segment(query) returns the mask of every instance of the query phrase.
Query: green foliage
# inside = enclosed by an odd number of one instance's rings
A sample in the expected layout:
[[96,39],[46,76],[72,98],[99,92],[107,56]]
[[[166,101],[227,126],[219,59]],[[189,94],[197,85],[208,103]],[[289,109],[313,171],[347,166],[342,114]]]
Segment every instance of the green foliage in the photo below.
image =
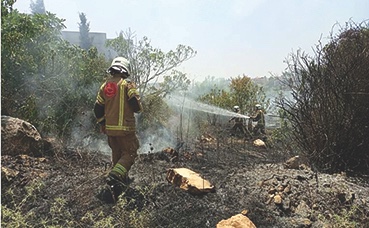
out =
[[23,107],[22,105],[19,111],[26,117],[28,117],[28,118],[24,120],[28,121],[32,121],[37,120],[38,116],[38,108],[36,103],[36,99],[35,95],[31,95],[27,97],[24,102],[24,103]]
[[[207,104],[213,105],[221,108],[230,109],[229,105],[231,104],[231,97],[230,93],[223,90],[221,90],[215,87],[216,88],[211,89],[209,93],[199,97],[198,99],[203,102]],[[219,116],[215,114],[207,114],[208,120],[208,122],[212,125],[216,125]]]
[[367,154],[369,131],[369,118],[368,114],[369,110],[369,80],[367,72],[369,72],[369,27],[367,23],[357,24],[350,22],[345,27],[341,28],[338,35],[332,36],[330,42],[324,46],[317,46],[316,55],[312,57],[300,52],[290,56],[289,73],[285,75],[283,82],[292,92],[293,99],[281,99],[278,105],[285,111],[293,129],[292,136],[304,153],[319,170],[329,172],[338,172],[343,171],[363,173],[368,173],[369,167],[369,158]]
[[60,136],[68,136],[73,127],[80,125],[77,119],[83,112],[92,115],[90,111],[96,98],[96,93],[105,73],[108,64],[104,57],[98,53],[94,46],[87,51],[66,42],[60,37],[60,30],[64,28],[63,21],[50,13],[33,15],[21,14],[16,11],[9,11],[7,15],[2,15],[3,24],[2,31],[2,57],[1,61],[2,67],[2,114],[10,115],[30,121],[43,134],[56,134]]
[[2,24],[4,23],[3,18],[3,16],[5,16],[9,13],[13,11],[13,6],[16,1],[17,0],[1,0],[1,14],[2,18],[1,23]]
[[[104,227],[120,227],[124,224],[124,227],[150,227],[151,216],[150,211],[145,208],[139,209],[131,205],[135,203],[134,199],[128,200],[124,197],[120,197],[119,201],[113,207],[110,214],[104,214],[102,211],[96,214],[92,211],[87,211],[81,219],[77,219],[71,210],[68,199],[61,197],[57,197],[47,200],[48,204],[43,205],[44,214],[36,214],[32,208],[37,202],[41,201],[48,190],[46,185],[39,179],[25,185],[25,192],[22,197],[18,194],[20,189],[9,188],[2,197],[6,197],[7,202],[2,201],[1,208],[2,215],[1,220],[1,226],[18,228],[29,227]],[[143,198],[150,194],[155,186],[140,188],[136,189],[137,193],[141,194]]]
[[[60,29],[64,28],[62,21],[51,14],[41,15],[42,14],[31,15],[21,14],[16,11],[12,12],[2,16],[3,26],[2,24],[1,51],[2,56],[1,60],[2,74],[2,113],[13,113],[20,109],[21,102],[27,93],[27,82],[30,77],[35,74],[40,74],[44,73],[44,65],[48,60],[50,53],[50,40],[59,40],[57,33]],[[16,104],[14,101],[18,101]]]
[[[117,38],[107,41],[107,46],[111,48],[117,52],[119,56],[125,57],[130,61],[131,67],[131,79],[140,87],[140,92],[143,97],[151,92],[147,90],[151,87],[150,83],[157,81],[161,77],[165,77],[169,75],[178,75],[185,83],[186,79],[183,74],[178,71],[173,72],[180,64],[195,56],[196,52],[191,47],[183,45],[178,45],[175,51],[171,50],[166,53],[159,49],[153,47],[147,37],[143,37],[142,40],[136,41],[134,33],[129,30],[126,32],[121,32]],[[176,89],[176,87],[171,86],[170,89]],[[167,90],[162,92],[167,93]]]
[[27,227],[34,227],[31,221],[35,220],[37,216],[30,210],[26,210],[25,205],[33,202],[37,199],[36,195],[45,187],[43,182],[38,181],[34,181],[25,187],[26,192],[22,200],[18,201],[14,191],[14,189],[8,189],[5,194],[10,201],[9,203],[5,205],[2,202],[1,209],[2,215],[1,222],[1,226],[6,227],[12,227],[16,228]]
[[[258,103],[263,104],[266,109],[269,104],[269,100],[265,101],[266,97],[264,92],[262,88],[252,82],[251,78],[246,76],[240,77],[232,78],[230,83],[228,84],[228,88],[219,89],[217,85],[215,85],[211,88],[209,92],[203,95],[199,96],[199,100],[207,104],[213,105],[225,109],[232,110],[233,106],[239,106],[242,114],[246,111],[251,112],[253,109],[255,104]],[[211,124],[214,125],[217,123],[217,115],[208,116]]]
[[[64,27],[63,20],[50,13],[27,15],[12,10],[13,1],[2,1],[2,28],[1,47],[2,57],[1,61],[2,73],[2,114],[16,117],[27,120],[33,124],[43,134],[56,134],[60,136],[68,137],[73,129],[81,126],[91,129],[91,124],[82,124],[80,118],[93,119],[91,111],[96,98],[96,93],[109,65],[103,56],[98,53],[96,48],[87,45],[89,28],[85,14],[80,14],[81,21],[80,26],[81,37],[85,42],[82,48],[72,45],[62,40],[60,33]],[[125,56],[132,62],[132,79],[138,84],[144,103],[144,110],[150,110],[148,114],[142,117],[150,117],[142,125],[151,121],[155,123],[160,123],[166,119],[167,111],[164,103],[161,99],[174,91],[187,89],[190,82],[182,72],[174,69],[197,53],[190,48],[180,44],[176,50],[165,53],[159,49],[153,48],[146,37],[136,43],[132,33],[121,33],[119,37],[108,42],[119,54]],[[156,82],[160,76],[164,81],[152,87],[151,82]],[[33,6],[40,5],[44,1],[37,1]],[[149,97],[159,96],[153,100]]]
[[165,126],[169,116],[170,116],[174,113],[168,106],[164,100],[166,96],[170,96],[170,94],[174,92],[185,91],[189,88],[190,82],[186,77],[186,75],[179,71],[173,70],[170,75],[164,76],[164,81],[154,85],[149,88],[146,96],[142,103],[144,111],[140,117],[140,129],[143,130],[150,128],[161,126]]
[[219,89],[215,87],[210,91],[210,92],[202,96],[200,96],[199,100],[208,104],[214,105],[221,108],[229,109],[232,102],[231,96],[230,93],[224,90]]
[[147,95],[149,96],[146,96],[142,103],[143,107],[143,112],[144,113],[140,114],[139,120],[139,127],[142,131],[143,130],[150,128],[154,128],[159,127],[165,125],[168,119],[168,118],[172,113],[172,112],[161,96],[151,95]]
[[356,221],[360,221],[360,218],[366,217],[366,216],[355,204],[351,206],[344,208],[342,208],[338,211],[334,213],[330,216],[328,218],[320,214],[318,215],[318,219],[324,223],[326,224],[330,224],[330,227],[335,228],[350,228],[363,227],[360,225],[365,225],[360,223]]
[[[132,80],[138,85],[143,102],[143,106],[144,112],[140,115],[141,128],[146,129],[151,125],[155,126],[164,124],[168,118],[169,109],[163,100],[163,98],[171,93],[187,90],[190,83],[185,74],[176,69],[180,64],[195,56],[196,52],[190,47],[182,45],[178,45],[175,51],[171,50],[166,53],[159,49],[153,47],[147,37],[143,37],[142,40],[136,41],[134,33],[129,30],[126,32],[121,32],[117,38],[107,41],[107,46],[117,52],[119,56],[126,57],[130,62]],[[155,83],[162,77],[163,82]]]
[[235,105],[239,106],[241,110],[248,110],[249,112],[254,109],[255,104],[260,103],[266,110],[269,105],[269,100],[266,100],[266,97],[262,87],[259,86],[252,82],[251,78],[244,75],[245,76],[240,76],[231,79],[230,87],[231,93],[231,107],[235,106]]

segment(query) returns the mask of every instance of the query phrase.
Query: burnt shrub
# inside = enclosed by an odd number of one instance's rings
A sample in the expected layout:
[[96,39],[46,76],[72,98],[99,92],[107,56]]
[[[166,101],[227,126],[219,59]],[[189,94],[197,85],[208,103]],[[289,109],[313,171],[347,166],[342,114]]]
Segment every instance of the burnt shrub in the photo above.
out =
[[329,41],[326,45],[318,44],[315,49],[313,57],[301,52],[289,56],[287,72],[283,75],[281,81],[291,90],[292,98],[281,98],[278,102],[278,106],[286,113],[292,127],[291,136],[297,143],[299,147],[308,158],[311,164],[320,171],[331,173],[343,171],[364,174],[369,173],[369,92],[369,25],[367,21],[357,24],[351,21],[342,26],[336,25],[339,29],[336,36],[332,32]]

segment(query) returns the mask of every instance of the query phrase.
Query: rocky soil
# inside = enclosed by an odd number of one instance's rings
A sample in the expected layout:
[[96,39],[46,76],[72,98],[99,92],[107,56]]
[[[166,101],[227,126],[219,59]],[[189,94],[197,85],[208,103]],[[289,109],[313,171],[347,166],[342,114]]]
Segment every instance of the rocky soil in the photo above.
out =
[[[243,211],[257,227],[369,227],[369,180],[363,177],[349,177],[344,173],[331,175],[314,172],[300,161],[296,169],[286,168],[285,161],[293,155],[275,147],[261,148],[253,146],[251,142],[231,137],[216,139],[209,134],[182,145],[176,159],[160,152],[162,148],[153,148],[152,153],[140,155],[130,173],[134,180],[116,204],[105,204],[95,197],[104,183],[105,177],[110,167],[110,157],[97,151],[87,151],[81,148],[63,148],[53,155],[37,157],[26,155],[1,155],[1,183],[2,227],[40,227],[44,226],[63,227],[216,227],[217,223]],[[215,186],[216,192],[202,195],[193,195],[173,185],[166,180],[167,169],[174,167],[185,167],[197,172]]]

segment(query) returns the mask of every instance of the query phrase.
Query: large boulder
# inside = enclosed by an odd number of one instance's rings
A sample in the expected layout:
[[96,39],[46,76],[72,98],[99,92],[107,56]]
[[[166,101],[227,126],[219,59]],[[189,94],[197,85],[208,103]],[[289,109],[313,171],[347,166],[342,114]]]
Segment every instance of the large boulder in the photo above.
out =
[[2,155],[13,155],[25,154],[36,157],[45,155],[45,153],[51,153],[51,143],[45,140],[43,140],[40,134],[34,126],[28,122],[20,119],[8,116],[1,116],[1,151]]

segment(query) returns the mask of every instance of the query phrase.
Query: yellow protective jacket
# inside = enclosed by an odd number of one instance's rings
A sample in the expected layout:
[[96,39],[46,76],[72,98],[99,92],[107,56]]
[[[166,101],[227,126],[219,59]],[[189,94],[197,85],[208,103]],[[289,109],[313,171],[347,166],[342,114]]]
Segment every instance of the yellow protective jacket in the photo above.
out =
[[257,110],[254,116],[250,117],[254,120],[252,121],[257,121],[259,125],[265,126],[265,119],[264,112],[261,110]]
[[136,127],[134,113],[142,112],[142,108],[139,94],[134,83],[120,77],[113,77],[108,79],[105,83],[103,83],[99,90],[95,104],[94,112],[98,123],[105,125],[105,131],[108,136],[123,136],[130,132],[136,132]]

